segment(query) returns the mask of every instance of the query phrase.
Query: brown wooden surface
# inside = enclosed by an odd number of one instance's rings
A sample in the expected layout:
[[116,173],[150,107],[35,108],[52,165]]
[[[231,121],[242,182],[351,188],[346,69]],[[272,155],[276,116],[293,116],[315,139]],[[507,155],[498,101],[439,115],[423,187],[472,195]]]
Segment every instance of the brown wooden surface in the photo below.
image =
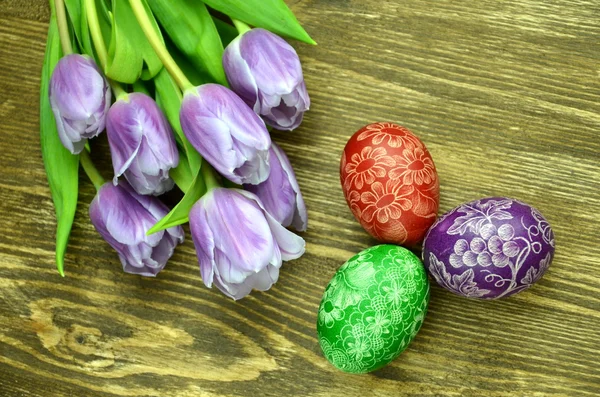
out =
[[[309,208],[310,228],[306,234],[307,254],[300,260],[285,264],[278,283],[269,293],[257,293],[237,303],[202,285],[190,237],[156,280],[124,274],[116,255],[91,227],[86,211],[95,191],[85,177],[81,177],[81,196],[66,263],[67,278],[58,277],[53,260],[55,218],[40,154],[38,128],[38,87],[49,14],[44,0],[1,0],[0,13],[0,396],[367,396],[600,396],[600,254],[597,219],[600,203],[600,3],[596,0],[429,1],[405,0],[297,0],[288,2],[319,46],[296,44],[302,59],[313,106],[300,130],[274,134],[293,162]],[[425,325],[407,351],[386,368],[370,375],[354,376],[336,371],[322,356],[315,335],[316,312],[324,288],[336,269],[351,255],[375,243],[365,234],[346,207],[338,179],[338,158],[347,138],[365,123],[387,120],[403,124],[419,135],[431,151],[441,178],[441,213],[467,200],[492,195],[512,196],[536,206],[548,219],[556,232],[557,254],[549,271],[536,287],[506,301],[482,302],[461,299],[434,286]]]

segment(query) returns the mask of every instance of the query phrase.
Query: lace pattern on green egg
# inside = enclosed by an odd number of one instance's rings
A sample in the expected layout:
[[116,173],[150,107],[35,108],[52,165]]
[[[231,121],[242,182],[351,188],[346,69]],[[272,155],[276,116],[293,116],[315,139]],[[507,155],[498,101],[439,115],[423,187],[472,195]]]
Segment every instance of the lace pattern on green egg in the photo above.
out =
[[422,264],[416,256],[406,249],[390,245],[380,245],[368,249],[354,256],[340,268],[326,289],[319,310],[317,327],[319,335],[319,340],[325,356],[333,365],[347,372],[358,373],[371,371],[380,368],[394,359],[405,349],[415,336],[423,322],[427,307],[429,295],[429,286],[426,274]]

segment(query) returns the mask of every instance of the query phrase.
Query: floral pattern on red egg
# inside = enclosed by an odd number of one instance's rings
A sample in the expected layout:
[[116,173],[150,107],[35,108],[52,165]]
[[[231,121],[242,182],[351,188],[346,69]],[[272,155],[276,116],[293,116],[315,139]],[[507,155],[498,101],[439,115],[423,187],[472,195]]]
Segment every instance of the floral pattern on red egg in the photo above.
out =
[[367,125],[355,133],[348,142],[343,152],[340,167],[340,174],[342,186],[347,203],[355,217],[367,232],[380,241],[411,246],[421,242],[426,232],[435,220],[439,204],[439,182],[435,165],[427,149],[420,139],[407,129],[394,123],[381,122]]

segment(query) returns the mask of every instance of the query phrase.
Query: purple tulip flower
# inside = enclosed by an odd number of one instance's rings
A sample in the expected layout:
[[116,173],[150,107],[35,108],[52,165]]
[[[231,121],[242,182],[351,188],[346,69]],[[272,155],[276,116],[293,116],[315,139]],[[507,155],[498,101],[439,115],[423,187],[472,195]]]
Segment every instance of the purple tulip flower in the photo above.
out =
[[257,185],[244,185],[245,189],[255,194],[260,200],[268,212],[280,223],[285,227],[292,225],[297,231],[305,231],[307,227],[307,213],[304,201],[292,167],[284,151],[273,142],[270,152],[270,174],[266,181]]
[[190,142],[198,151],[219,173],[236,184],[257,184],[262,182],[269,176],[269,149],[271,145],[271,139],[264,123],[234,92],[223,86],[216,84],[205,84],[185,93],[180,113],[181,126],[186,136]]
[[113,104],[108,113],[106,125],[114,172],[114,183],[116,184],[119,176],[124,175],[127,180],[137,193],[145,195],[151,194],[159,195],[169,190],[174,186],[174,182],[169,176],[169,170],[177,166],[179,161],[179,156],[172,131],[165,117],[153,99],[143,93],[131,93],[119,99]]
[[70,54],[60,59],[54,70],[49,83],[49,95],[51,107],[54,114],[60,140],[66,149],[75,155],[82,151],[88,139],[96,136],[104,130],[106,115],[111,102],[111,91],[107,81],[94,61],[88,56],[76,54]]
[[229,82],[233,90],[258,114],[264,117],[267,123],[276,129],[285,130],[292,130],[298,127],[302,120],[304,112],[310,108],[310,101],[305,84],[300,61],[294,48],[277,35],[263,29],[255,28],[234,39],[225,50],[223,58],[223,65]]
[[260,201],[254,194],[242,190],[221,188],[215,188],[210,191],[195,204],[190,213],[190,227],[199,262],[202,279],[209,288],[214,284],[226,295],[237,300],[249,294],[252,289],[263,291],[267,290],[277,281],[282,261],[296,259],[304,253],[305,245],[304,240],[286,229],[265,210]]
[[109,182],[103,185],[91,203],[89,212],[92,223],[105,240],[117,251],[125,272],[146,276],[154,276],[162,270],[173,253],[175,247],[184,241],[184,233],[181,227],[174,227],[147,236],[146,232],[169,212],[168,208],[155,197],[138,195],[126,182],[122,181],[116,186]]

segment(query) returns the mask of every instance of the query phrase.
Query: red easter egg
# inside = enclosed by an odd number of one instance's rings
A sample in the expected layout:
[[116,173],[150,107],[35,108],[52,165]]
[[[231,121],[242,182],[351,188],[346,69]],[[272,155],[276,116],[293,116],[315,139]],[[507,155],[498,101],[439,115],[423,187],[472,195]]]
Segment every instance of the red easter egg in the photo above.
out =
[[421,242],[426,232],[436,219],[439,203],[439,182],[436,169],[430,153],[420,139],[407,129],[396,124],[384,122],[367,125],[355,133],[349,140],[344,149],[341,160],[340,171],[342,187],[346,200],[355,217],[367,232],[380,241],[402,245],[411,246]]

